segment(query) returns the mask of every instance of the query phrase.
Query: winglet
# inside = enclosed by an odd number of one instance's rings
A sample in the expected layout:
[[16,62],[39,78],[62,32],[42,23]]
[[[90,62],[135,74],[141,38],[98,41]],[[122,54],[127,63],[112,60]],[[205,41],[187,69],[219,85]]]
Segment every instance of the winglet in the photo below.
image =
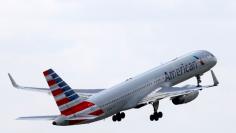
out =
[[9,78],[13,86],[13,87],[17,88],[21,88],[20,87],[15,81],[9,72],[8,74]]
[[217,86],[219,83],[216,77],[214,72],[213,71],[212,69],[211,72],[211,73],[213,81],[214,84],[212,85]]

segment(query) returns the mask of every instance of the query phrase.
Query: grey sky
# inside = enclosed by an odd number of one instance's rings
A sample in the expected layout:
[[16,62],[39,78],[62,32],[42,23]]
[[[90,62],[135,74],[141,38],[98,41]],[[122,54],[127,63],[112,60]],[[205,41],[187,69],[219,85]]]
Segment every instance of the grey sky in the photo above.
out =
[[[0,52],[1,70],[0,75],[2,86],[2,94],[0,98],[3,106],[1,110],[1,130],[8,132],[40,133],[45,132],[125,132],[129,131],[136,132],[179,132],[188,133],[211,132],[220,133],[224,132],[231,133],[235,132],[236,109],[235,104],[236,91],[234,85],[236,46],[236,1],[232,0],[138,0],[121,0],[117,1],[109,0],[42,0],[38,1],[22,0],[11,0],[5,1],[1,0],[0,5]],[[74,88],[92,88],[109,87],[126,79],[166,62],[171,59],[191,51],[199,49],[205,49],[210,51],[218,57],[218,63],[214,69],[220,81],[220,86],[203,91],[196,100],[186,105],[174,106],[168,99],[161,101],[160,109],[164,114],[164,118],[157,122],[149,122],[149,115],[153,112],[150,105],[138,110],[127,111],[127,117],[120,123],[114,123],[109,119],[87,125],[67,127],[52,127],[51,122],[43,121],[19,121],[13,120],[19,116],[57,114],[58,111],[52,97],[44,94],[15,90],[10,84],[7,74],[10,71],[20,84],[32,86],[47,87],[42,71],[52,67]],[[202,76],[205,84],[212,82],[209,73]],[[182,84],[195,84],[196,80],[192,79]]]

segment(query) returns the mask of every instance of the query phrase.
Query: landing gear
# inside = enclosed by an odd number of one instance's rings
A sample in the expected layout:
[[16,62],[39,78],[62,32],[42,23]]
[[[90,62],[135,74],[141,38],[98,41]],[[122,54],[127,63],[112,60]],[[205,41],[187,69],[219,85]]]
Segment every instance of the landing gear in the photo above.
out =
[[203,82],[201,80],[201,76],[200,78],[201,75],[198,75],[196,76],[197,80],[197,87],[201,87],[200,83]]
[[120,112],[112,116],[112,119],[115,123],[115,121],[119,121],[118,122],[125,118],[125,113],[123,112],[120,113]]
[[153,113],[155,114],[150,115],[150,120],[152,121],[156,120],[154,121],[158,121],[160,117],[161,119],[163,115],[163,113],[161,112],[157,112],[159,113],[155,112]]
[[158,121],[160,117],[161,119],[163,117],[163,113],[161,112],[157,112],[159,105],[159,101],[156,101],[152,103],[154,109],[154,113],[150,115],[150,120],[152,121],[156,120],[154,121]]

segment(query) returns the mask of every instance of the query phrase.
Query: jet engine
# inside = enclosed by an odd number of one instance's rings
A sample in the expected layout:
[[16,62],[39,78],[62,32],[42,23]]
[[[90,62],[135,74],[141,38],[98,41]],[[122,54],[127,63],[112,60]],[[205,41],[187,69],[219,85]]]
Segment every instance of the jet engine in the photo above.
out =
[[171,98],[173,104],[176,105],[183,104],[193,101],[196,97],[197,99],[198,94],[199,96],[199,91],[197,91],[187,94],[179,96],[178,96]]

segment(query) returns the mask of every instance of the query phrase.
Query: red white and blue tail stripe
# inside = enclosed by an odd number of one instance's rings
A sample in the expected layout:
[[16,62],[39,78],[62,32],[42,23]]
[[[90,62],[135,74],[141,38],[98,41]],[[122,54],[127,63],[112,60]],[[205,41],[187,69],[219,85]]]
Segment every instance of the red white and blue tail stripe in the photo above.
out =
[[73,91],[69,85],[64,81],[51,69],[44,71],[43,73],[46,79],[51,91],[54,98],[58,107],[61,112],[65,109],[69,107],[70,106],[64,106],[66,105],[73,102],[74,101],[78,101],[79,97],[79,95]]
[[[44,75],[50,88],[52,94],[61,113],[61,115],[63,115],[70,119],[73,118],[73,120],[67,120],[69,125],[71,125],[79,123],[85,121],[89,119],[95,118],[103,114],[104,112],[98,106],[91,102],[82,100],[76,92],[75,94],[75,91],[71,89],[71,87],[64,81],[51,69],[50,69],[43,72]],[[79,116],[78,118],[76,117],[74,119],[74,116]]]

